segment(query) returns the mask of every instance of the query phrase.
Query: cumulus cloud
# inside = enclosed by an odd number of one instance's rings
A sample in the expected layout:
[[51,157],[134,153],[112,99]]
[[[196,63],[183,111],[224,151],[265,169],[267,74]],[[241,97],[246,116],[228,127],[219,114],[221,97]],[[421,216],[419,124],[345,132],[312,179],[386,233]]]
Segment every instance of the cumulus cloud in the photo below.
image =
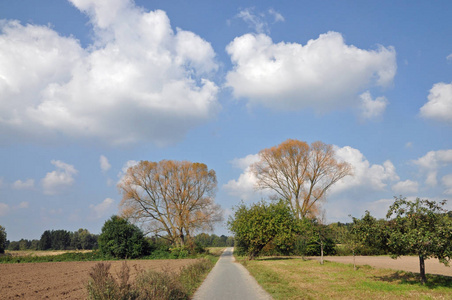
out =
[[96,219],[99,219],[106,216],[107,214],[111,212],[111,208],[113,207],[115,202],[114,200],[110,198],[106,198],[105,200],[100,203],[96,205],[91,204],[90,206],[89,206],[92,212],[91,216]]
[[428,96],[428,101],[425,105],[420,108],[420,115],[425,118],[430,119],[446,122],[452,122],[452,83],[448,84],[444,83],[438,83],[434,84]]
[[12,186],[13,189],[21,190],[24,189],[30,189],[34,187],[34,179],[28,179],[25,181],[18,180],[13,183]]
[[59,193],[66,188],[71,186],[74,182],[74,176],[79,172],[71,165],[58,160],[52,160],[51,163],[57,168],[54,171],[47,173],[45,177],[41,181],[43,188],[44,193],[48,195],[54,195]]
[[366,92],[360,95],[361,103],[361,118],[365,120],[368,120],[377,118],[381,116],[384,112],[388,103],[386,97],[378,97],[374,100],[371,95],[369,91],[366,91]]
[[[382,165],[370,163],[359,150],[353,148],[348,146],[341,148],[334,146],[338,161],[345,161],[351,164],[354,174],[353,176],[348,176],[337,182],[330,190],[330,194],[337,194],[351,190],[362,189],[377,191],[383,191],[391,182],[398,181],[399,177],[396,172],[395,168],[391,161],[387,160]],[[257,180],[255,176],[251,173],[250,165],[258,160],[258,154],[254,154],[238,159],[234,159],[231,164],[243,170],[237,179],[233,179],[229,181],[223,187],[230,195],[238,197],[244,200],[257,200],[265,196],[269,196],[273,193],[269,191],[264,191],[259,194],[256,193],[255,187]]]
[[88,16],[93,30],[93,43],[84,49],[74,37],[62,37],[49,26],[23,25],[16,21],[0,21],[0,133],[12,139],[23,137],[53,140],[62,135],[68,138],[90,139],[113,144],[123,144],[146,140],[161,144],[172,142],[182,138],[188,130],[210,119],[219,109],[217,98],[218,87],[209,79],[218,68],[213,49],[210,44],[194,33],[180,29],[174,31],[165,12],[159,10],[146,12],[128,0],[101,1],[89,0],[72,0],[73,5]]
[[128,169],[133,166],[137,165],[140,162],[133,160],[128,160],[123,166],[121,170],[117,175],[118,179],[119,177],[118,184],[121,182],[126,174]]
[[425,183],[430,186],[437,186],[437,176],[439,169],[452,163],[452,149],[447,150],[429,151],[425,156],[413,161],[414,164],[419,166],[422,172],[426,174],[426,178]]
[[402,181],[398,182],[392,186],[392,189],[396,194],[401,195],[410,194],[414,194],[418,192],[419,185],[418,182],[417,182],[410,180],[404,180],[406,181]]
[[452,60],[452,54],[448,55],[446,59],[448,60]]
[[360,151],[349,146],[347,146],[340,148],[335,146],[336,155],[338,160],[347,162],[351,164],[353,172],[353,176],[347,176],[335,184],[331,189],[331,193],[337,193],[349,190],[351,189],[364,188],[368,190],[373,190],[380,191],[385,189],[389,183],[396,181],[400,179],[396,172],[395,167],[390,160],[386,160],[382,165],[378,164],[371,164]]
[[104,155],[101,155],[99,160],[100,164],[100,169],[101,167],[102,172],[107,172],[111,167],[111,165],[108,160]]
[[237,158],[231,161],[231,164],[235,167],[241,169],[243,172],[240,174],[238,179],[233,179],[228,181],[223,187],[228,193],[229,195],[240,198],[240,199],[245,201],[256,200],[270,195],[269,191],[256,190],[255,188],[257,180],[256,176],[251,172],[251,165],[259,160],[259,154],[250,154],[243,158]]
[[0,216],[4,216],[7,215],[10,209],[9,205],[5,203],[1,203],[0,201]]
[[226,86],[231,87],[236,98],[247,98],[250,104],[261,104],[268,107],[283,109],[292,109],[313,108],[318,111],[327,111],[334,108],[355,104],[357,93],[372,86],[378,86],[385,87],[391,84],[396,72],[396,54],[394,48],[380,46],[375,50],[364,50],[345,43],[341,34],[336,32],[328,32],[315,39],[308,41],[306,45],[282,42],[275,44],[270,37],[264,34],[248,34],[235,38],[226,48],[234,67],[226,76]]
[[445,189],[444,194],[452,195],[452,174],[448,174],[448,175],[443,176],[441,180],[443,185],[445,186],[446,190]]

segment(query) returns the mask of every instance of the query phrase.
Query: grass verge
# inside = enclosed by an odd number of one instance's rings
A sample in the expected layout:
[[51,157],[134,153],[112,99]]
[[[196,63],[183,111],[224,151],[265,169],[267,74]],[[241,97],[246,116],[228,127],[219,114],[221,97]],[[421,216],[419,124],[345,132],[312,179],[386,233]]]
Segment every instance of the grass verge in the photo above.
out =
[[252,261],[247,260],[241,256],[236,259],[243,264],[257,280],[260,285],[276,299],[452,299],[452,277],[427,274],[428,283],[424,285],[420,284],[418,275],[408,272],[372,268],[368,266],[360,266],[355,272],[352,265],[341,264],[327,261],[324,265],[320,265],[318,261],[286,258],[263,258]]

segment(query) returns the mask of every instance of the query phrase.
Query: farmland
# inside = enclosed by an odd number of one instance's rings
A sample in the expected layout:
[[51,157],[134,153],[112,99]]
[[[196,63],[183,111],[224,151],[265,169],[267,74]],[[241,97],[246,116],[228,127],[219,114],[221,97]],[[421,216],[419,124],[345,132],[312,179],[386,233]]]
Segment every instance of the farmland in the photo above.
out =
[[[15,299],[19,298],[28,299],[87,299],[87,291],[86,286],[89,279],[89,274],[92,268],[97,262],[51,262],[49,263],[30,263],[8,264],[0,264],[0,289],[2,292],[2,299]],[[197,261],[196,259],[174,259],[170,260],[134,260],[128,261],[130,268],[132,281],[140,270],[147,270],[177,272],[183,267],[191,264]],[[111,273],[115,276],[119,271],[122,261],[111,261]]]

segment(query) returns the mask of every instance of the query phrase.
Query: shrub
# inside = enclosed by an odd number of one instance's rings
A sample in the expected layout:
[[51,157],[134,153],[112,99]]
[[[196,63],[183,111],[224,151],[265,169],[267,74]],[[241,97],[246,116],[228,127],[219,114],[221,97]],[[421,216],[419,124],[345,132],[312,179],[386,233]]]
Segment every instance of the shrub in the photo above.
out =
[[149,254],[150,246],[144,237],[144,235],[140,229],[126,220],[117,216],[112,216],[111,219],[107,220],[102,228],[102,232],[100,235],[98,240],[100,252],[106,257],[123,258],[136,258]]

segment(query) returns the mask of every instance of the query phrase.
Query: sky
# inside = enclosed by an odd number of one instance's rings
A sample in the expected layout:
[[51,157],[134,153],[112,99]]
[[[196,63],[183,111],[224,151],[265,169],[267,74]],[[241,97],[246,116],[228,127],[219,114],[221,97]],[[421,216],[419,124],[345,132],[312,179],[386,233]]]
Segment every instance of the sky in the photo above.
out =
[[[99,234],[103,224],[112,214],[118,214],[121,197],[116,186],[128,167],[140,161],[181,160],[204,163],[216,172],[218,184],[215,201],[222,207],[226,221],[240,201],[248,204],[270,197],[271,193],[254,189],[256,180],[249,167],[258,157],[259,151],[279,144],[288,139],[296,139],[310,143],[320,141],[334,146],[338,160],[350,162],[354,172],[331,188],[322,206],[326,222],[351,222],[351,216],[362,217],[366,210],[383,219],[395,196],[439,200],[452,198],[452,1],[249,1],[39,0],[0,0],[0,225],[4,226],[10,240],[39,239],[44,230],[61,229],[73,231],[83,228]],[[224,222],[215,227],[215,234],[229,234]]]

